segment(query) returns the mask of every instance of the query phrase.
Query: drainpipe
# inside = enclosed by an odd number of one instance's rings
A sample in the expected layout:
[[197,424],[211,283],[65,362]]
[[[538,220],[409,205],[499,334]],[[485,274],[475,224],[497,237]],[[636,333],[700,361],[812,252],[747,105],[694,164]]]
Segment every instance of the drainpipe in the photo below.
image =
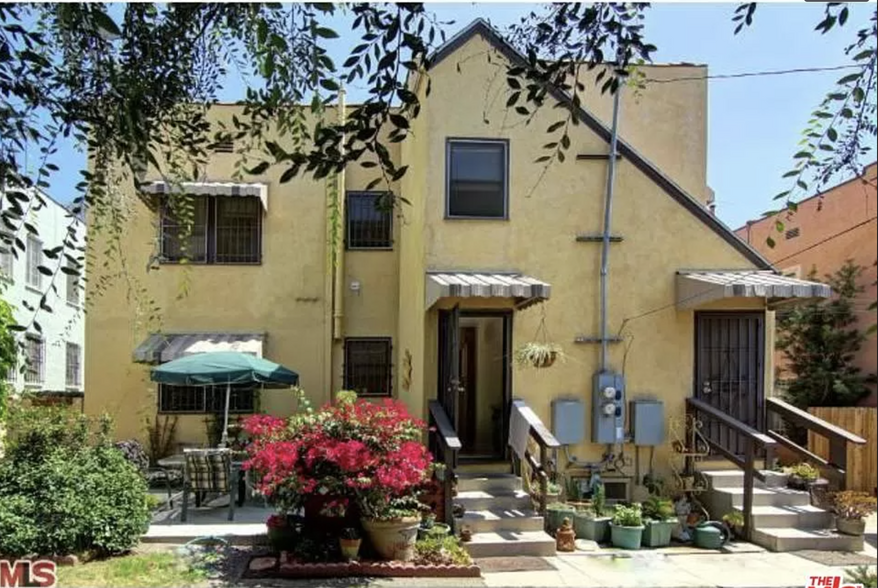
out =
[[608,267],[610,243],[612,212],[612,202],[614,194],[617,154],[618,136],[618,122],[620,106],[620,98],[623,86],[621,83],[614,94],[608,169],[601,255],[600,282],[600,331],[601,345],[600,372],[607,371],[608,355],[607,298]]
[[[339,232],[343,232],[345,228],[346,199],[344,195],[345,189],[345,172],[343,168],[336,176],[336,204],[338,212],[338,225],[332,235],[332,246],[335,250],[335,260],[333,290],[333,340],[340,340],[343,335],[343,316],[344,280],[344,256],[342,242],[344,237],[338,240]],[[342,126],[346,121],[346,109],[345,90],[341,88],[338,95],[339,121]],[[342,133],[340,149],[343,155],[346,135]]]

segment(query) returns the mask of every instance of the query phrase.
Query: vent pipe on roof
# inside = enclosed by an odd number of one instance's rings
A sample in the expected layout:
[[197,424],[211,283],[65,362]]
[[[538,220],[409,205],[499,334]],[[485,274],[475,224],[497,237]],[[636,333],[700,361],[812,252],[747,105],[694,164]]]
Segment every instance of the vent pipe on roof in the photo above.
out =
[[621,93],[624,86],[621,82],[614,94],[609,152],[607,182],[602,241],[600,277],[600,341],[601,345],[600,372],[607,371],[608,355],[608,329],[607,325],[608,315],[607,305],[608,301],[607,293],[609,253],[611,238],[612,204],[614,195],[618,140],[618,125]]

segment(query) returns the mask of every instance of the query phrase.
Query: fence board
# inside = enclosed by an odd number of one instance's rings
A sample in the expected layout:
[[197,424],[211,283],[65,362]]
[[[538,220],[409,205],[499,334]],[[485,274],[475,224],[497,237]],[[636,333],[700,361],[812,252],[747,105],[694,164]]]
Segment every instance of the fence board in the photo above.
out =
[[[874,407],[812,407],[807,411],[817,417],[849,431],[867,440],[866,446],[848,446],[847,457],[846,489],[875,493],[878,488],[878,410]],[[827,439],[810,431],[808,437],[808,449],[823,458],[829,458],[829,443]]]

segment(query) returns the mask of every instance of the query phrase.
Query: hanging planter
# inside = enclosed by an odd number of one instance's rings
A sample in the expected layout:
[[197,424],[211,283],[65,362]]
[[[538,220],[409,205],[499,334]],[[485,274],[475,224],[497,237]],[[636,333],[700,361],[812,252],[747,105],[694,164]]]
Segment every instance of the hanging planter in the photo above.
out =
[[551,342],[546,324],[545,311],[543,307],[542,312],[542,316],[534,337],[532,341],[521,344],[515,349],[514,356],[514,360],[518,365],[523,367],[544,368],[551,367],[559,358],[563,356],[563,349],[558,345]]

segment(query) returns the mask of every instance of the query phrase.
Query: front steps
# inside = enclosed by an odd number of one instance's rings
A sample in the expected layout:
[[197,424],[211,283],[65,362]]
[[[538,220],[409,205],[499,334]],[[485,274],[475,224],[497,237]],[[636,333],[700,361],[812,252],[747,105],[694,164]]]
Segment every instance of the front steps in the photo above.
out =
[[[766,483],[754,479],[753,504],[753,542],[770,550],[779,552],[805,550],[846,551],[863,551],[863,538],[841,534],[834,530],[834,518],[831,512],[811,505],[809,493],[786,488],[786,476],[776,472],[765,472]],[[720,520],[723,515],[733,510],[742,512],[744,492],[743,485],[743,472],[739,470],[701,471],[707,480],[709,489],[700,498],[715,520]]]
[[521,480],[516,476],[506,473],[458,472],[458,493],[453,501],[464,506],[465,510],[463,517],[455,519],[458,527],[468,526],[473,532],[472,540],[463,544],[473,558],[513,555],[518,556],[550,556],[555,554],[555,540],[545,532],[543,519],[533,510],[530,496],[521,489]]

